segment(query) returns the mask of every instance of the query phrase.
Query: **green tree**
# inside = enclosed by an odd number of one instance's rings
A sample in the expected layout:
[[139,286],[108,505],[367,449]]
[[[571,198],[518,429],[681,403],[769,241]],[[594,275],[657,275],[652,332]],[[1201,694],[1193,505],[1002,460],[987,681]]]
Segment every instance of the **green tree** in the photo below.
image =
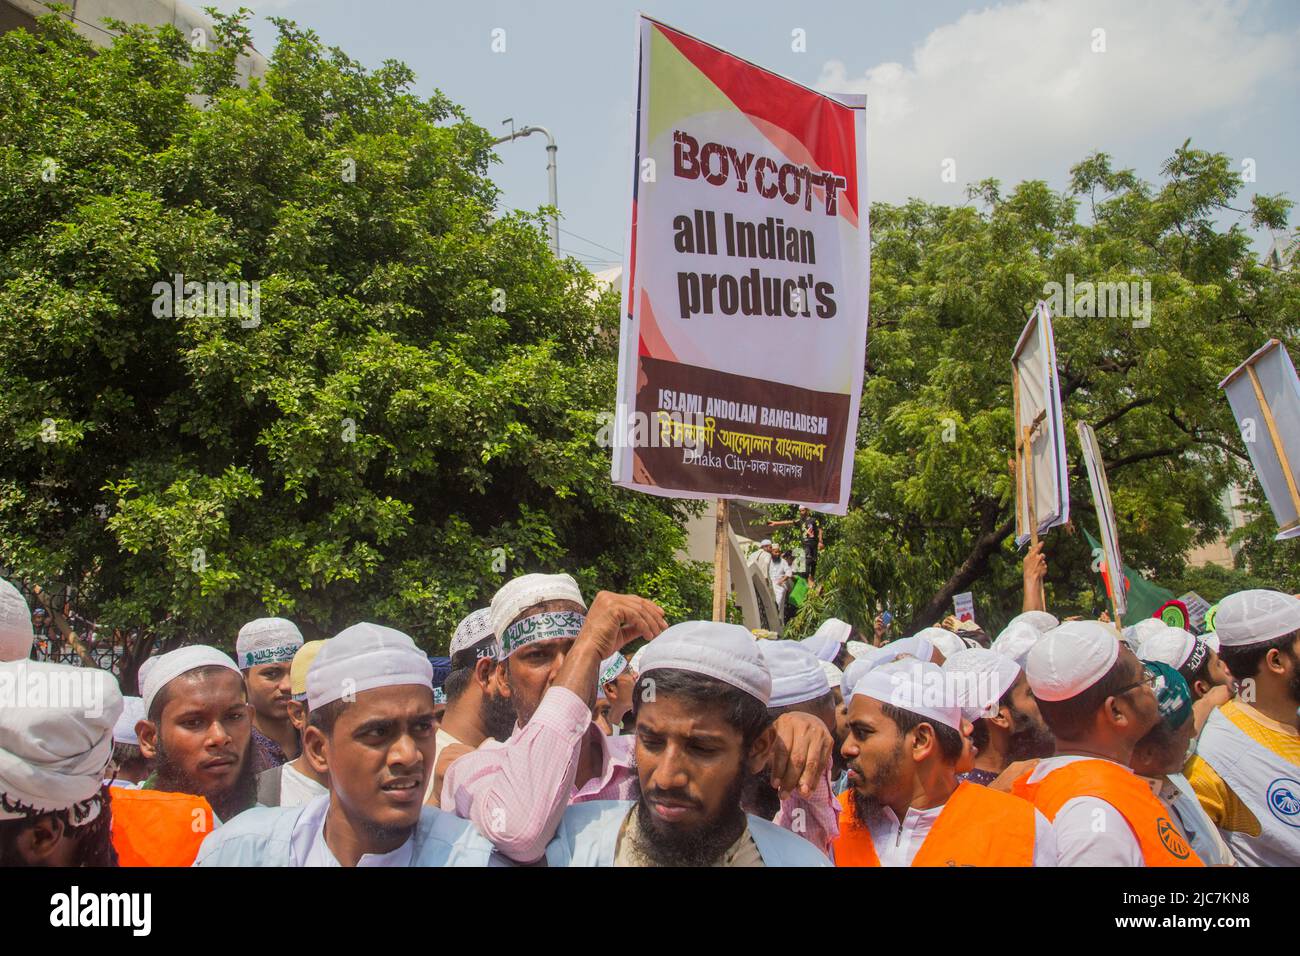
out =
[[[1228,530],[1219,497],[1230,481],[1253,486],[1253,475],[1218,381],[1270,337],[1283,337],[1295,354],[1294,321],[1300,301],[1296,272],[1261,264],[1245,226],[1284,229],[1291,203],[1279,197],[1256,195],[1247,208],[1236,203],[1242,184],[1228,157],[1182,145],[1164,166],[1159,185],[1148,184],[1099,153],[1076,166],[1064,193],[1030,180],[1004,195],[997,181],[982,182],[960,209],[915,202],[873,206],[871,323],[851,509],[831,523],[817,576],[823,588],[795,624],[801,632],[831,613],[865,626],[882,607],[891,608],[905,634],[950,614],[953,594],[974,588],[980,620],[995,629],[1020,609],[1019,557],[1013,547],[1013,436],[1010,352],[1048,282],[1151,282],[1150,327],[1134,327],[1133,317],[1055,318],[1054,326],[1066,423],[1073,520],[1096,533],[1097,523],[1073,425],[1081,419],[1094,425],[1107,467],[1125,563],[1160,581],[1182,577],[1186,551]],[[1098,613],[1106,600],[1083,536],[1067,528],[1047,535],[1049,606],[1064,613]],[[1300,565],[1300,543],[1269,541],[1277,526],[1265,515],[1240,555],[1241,566],[1286,587]]]
[[[555,260],[542,237],[543,213],[497,215],[489,135],[444,96],[415,97],[411,70],[393,61],[371,71],[284,20],[267,75],[243,88],[235,84],[235,54],[248,39],[241,19],[217,15],[219,42],[206,52],[191,51],[175,28],[127,27],[112,46],[97,53],[60,18],[46,16],[35,34],[18,30],[0,39],[0,378],[0,562],[14,577],[44,585],[75,584],[82,616],[130,640],[129,674],[148,651],[183,640],[229,645],[240,623],[260,614],[286,614],[315,637],[367,618],[402,627],[430,651],[443,648],[459,616],[485,603],[503,580],[525,570],[568,570],[589,593],[600,587],[640,591],[684,617],[707,614],[710,584],[702,567],[676,562],[687,505],[616,490],[608,479],[608,451],[597,446],[598,413],[614,405],[616,304],[574,260]],[[175,275],[203,291],[172,294]]]

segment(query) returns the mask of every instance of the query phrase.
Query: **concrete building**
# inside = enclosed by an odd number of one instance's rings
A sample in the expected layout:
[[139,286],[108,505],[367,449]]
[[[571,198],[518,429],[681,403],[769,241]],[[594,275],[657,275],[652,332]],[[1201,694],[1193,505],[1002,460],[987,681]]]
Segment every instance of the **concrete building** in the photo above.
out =
[[[203,12],[178,0],[62,0],[70,10],[63,12],[72,22],[76,31],[99,47],[111,45],[114,34],[103,21],[106,17],[132,24],[139,23],[154,27],[171,24],[181,31],[193,45],[200,43],[213,44],[215,40],[212,22]],[[53,12],[40,0],[0,0],[0,33],[19,28],[33,29],[37,17]],[[237,71],[244,84],[250,76],[262,76],[267,68],[267,59],[254,49],[240,56],[237,62]]]

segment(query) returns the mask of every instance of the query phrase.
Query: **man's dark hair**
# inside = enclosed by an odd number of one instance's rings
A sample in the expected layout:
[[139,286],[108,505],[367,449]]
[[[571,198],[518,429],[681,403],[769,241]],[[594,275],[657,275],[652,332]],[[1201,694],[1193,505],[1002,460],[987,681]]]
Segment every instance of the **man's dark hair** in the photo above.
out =
[[1257,676],[1263,661],[1269,651],[1275,649],[1294,658],[1291,647],[1300,635],[1300,631],[1294,631],[1268,641],[1241,646],[1221,646],[1219,654],[1236,680],[1243,680]]
[[835,708],[833,691],[828,690],[826,694],[821,697],[810,700],[778,707],[768,707],[769,717],[773,720],[787,713],[798,712],[816,715],[821,711],[828,708],[832,710]]
[[340,699],[324,704],[310,711],[308,718],[308,726],[316,727],[328,737],[332,737],[335,725],[338,718],[351,702]]
[[1101,679],[1074,697],[1058,701],[1047,701],[1037,697],[1039,709],[1044,721],[1058,740],[1076,740],[1087,733],[1094,721],[1097,712],[1104,702],[1134,680],[1134,667],[1124,658],[1120,656]]
[[114,743],[111,760],[111,766],[116,768],[120,772],[124,771],[136,775],[147,773],[151,761],[144,757],[139,746],[125,743]]
[[[161,715],[169,699],[171,680],[159,690],[152,701],[147,716],[149,720],[157,726],[160,725]],[[221,665],[205,665],[185,672],[177,677],[195,674],[205,678],[221,673],[229,672],[229,668]],[[247,700],[247,688],[245,684],[244,689],[245,700]]]
[[[989,722],[987,718],[981,718],[973,721],[971,737],[972,743],[977,749],[982,750],[986,749],[990,737]],[[1013,710],[1012,697],[1013,686],[1008,688],[1000,697],[998,702],[999,710],[1003,707]]]
[[58,818],[62,823],[64,833],[76,835],[76,851],[73,865],[87,867],[118,867],[118,859],[111,837],[111,811],[109,787],[105,784],[97,795],[102,804],[99,814],[96,819],[80,828],[72,828],[69,810],[61,810],[46,814],[32,814],[24,818],[0,821],[0,868],[23,865],[17,849],[17,841],[23,830],[31,827],[39,817],[48,816]]
[[914,729],[923,723],[932,727],[942,755],[947,762],[954,763],[960,759],[963,749],[961,734],[952,728],[908,710],[901,709],[889,703],[881,702],[881,712],[896,725],[900,736]]
[[455,704],[472,680],[474,672],[474,666],[455,668],[445,678],[442,688],[448,705]]
[[747,751],[772,721],[765,705],[758,698],[715,678],[685,670],[662,668],[639,676],[634,691],[632,710],[637,715],[649,680],[655,697],[661,695],[685,697],[700,709],[723,713],[728,722],[741,733],[743,750]]

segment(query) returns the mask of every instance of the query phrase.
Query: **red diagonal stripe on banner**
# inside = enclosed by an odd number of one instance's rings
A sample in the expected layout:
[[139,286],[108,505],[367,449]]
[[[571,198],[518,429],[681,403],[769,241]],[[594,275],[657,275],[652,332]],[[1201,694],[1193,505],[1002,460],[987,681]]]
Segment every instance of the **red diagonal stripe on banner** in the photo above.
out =
[[840,195],[841,201],[847,201],[856,218],[858,199],[856,170],[852,149],[855,133],[852,109],[761,69],[734,56],[655,22],[654,26],[695,66],[699,69],[745,114],[768,122],[790,133],[803,143],[819,167],[846,176],[847,185]]

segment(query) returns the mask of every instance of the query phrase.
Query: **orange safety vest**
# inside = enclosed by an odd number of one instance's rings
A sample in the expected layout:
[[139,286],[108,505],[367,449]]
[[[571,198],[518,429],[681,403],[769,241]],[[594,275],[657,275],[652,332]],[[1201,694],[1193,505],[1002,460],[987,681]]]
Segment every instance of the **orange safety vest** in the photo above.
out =
[[1038,782],[1029,784],[1032,769],[1014,782],[1012,793],[1032,802],[1051,822],[1067,801],[1080,797],[1095,797],[1107,803],[1123,816],[1139,842],[1146,867],[1192,867],[1205,865],[1170,819],[1164,806],[1141,778],[1122,766],[1103,759],[1085,759],[1072,762],[1049,772]]
[[111,837],[121,867],[188,867],[193,863],[203,839],[215,828],[215,815],[205,797],[182,793],[112,787],[110,791]]
[[[912,867],[967,866],[994,867],[1032,867],[1035,843],[1035,819],[1033,806],[1023,800],[976,784],[962,782],[949,798],[912,862]],[[850,789],[840,795],[840,835],[833,843],[835,866],[881,866],[867,827],[858,823]]]

